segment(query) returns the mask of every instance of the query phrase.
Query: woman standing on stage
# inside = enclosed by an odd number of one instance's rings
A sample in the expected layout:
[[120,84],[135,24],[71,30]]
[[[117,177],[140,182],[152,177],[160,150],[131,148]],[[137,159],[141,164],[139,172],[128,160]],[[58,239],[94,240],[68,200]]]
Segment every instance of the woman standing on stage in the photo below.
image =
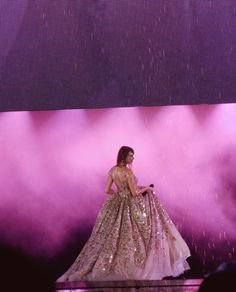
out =
[[[130,167],[134,158],[134,150],[127,146],[122,146],[118,153],[117,160],[117,164],[110,169],[108,173],[105,191],[110,196],[99,211],[92,233],[89,239],[75,261],[66,273],[59,278],[56,282],[87,280],[155,280],[162,279],[167,276],[177,276],[190,268],[186,260],[190,255],[190,251],[186,243],[178,231],[157,197],[153,188],[149,186],[141,187],[137,186],[137,181]],[[114,184],[116,189],[111,188]]]

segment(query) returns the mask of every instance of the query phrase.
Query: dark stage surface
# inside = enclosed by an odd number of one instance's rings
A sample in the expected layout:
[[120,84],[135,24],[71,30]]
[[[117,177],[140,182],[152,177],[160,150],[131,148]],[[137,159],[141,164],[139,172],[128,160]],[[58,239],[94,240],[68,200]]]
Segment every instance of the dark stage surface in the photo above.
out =
[[56,292],[63,291],[69,292],[70,291],[78,292],[81,291],[94,291],[98,292],[107,291],[125,291],[130,292],[137,291],[141,292],[148,291],[152,292],[156,291],[167,292],[194,292],[198,290],[203,279],[199,278],[200,279],[178,279],[154,280],[144,281],[146,280],[140,281],[136,280],[122,281],[104,281],[106,282],[98,281],[93,281],[91,282],[87,281],[83,281],[63,283],[58,283]]

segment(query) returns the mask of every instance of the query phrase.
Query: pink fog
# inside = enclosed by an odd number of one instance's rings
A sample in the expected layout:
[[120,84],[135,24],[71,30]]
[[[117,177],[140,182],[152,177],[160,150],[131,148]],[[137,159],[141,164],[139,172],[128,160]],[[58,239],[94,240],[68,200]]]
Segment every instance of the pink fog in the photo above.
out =
[[193,252],[201,258],[204,263],[214,263],[235,258],[236,226],[236,104],[220,104],[216,105],[144,107],[79,110],[69,110],[26,112],[5,112],[0,114],[0,231],[1,241],[20,247],[32,256],[55,257],[63,251],[74,236],[85,230],[90,233],[99,209],[107,197],[104,188],[107,172],[116,162],[117,152],[122,145],[129,145],[135,150],[133,170],[141,185],[154,184],[156,193]]

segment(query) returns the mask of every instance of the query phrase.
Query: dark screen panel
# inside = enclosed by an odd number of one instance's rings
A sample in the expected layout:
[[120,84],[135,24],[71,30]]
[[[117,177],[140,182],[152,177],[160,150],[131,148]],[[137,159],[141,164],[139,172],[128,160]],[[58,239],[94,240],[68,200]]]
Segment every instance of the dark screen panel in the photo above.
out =
[[50,1],[46,0],[32,1],[26,0],[16,1],[2,0],[0,4],[0,107],[1,111],[16,110],[30,110],[72,108],[116,107],[211,103],[227,103],[235,101],[236,74],[235,70],[236,18],[236,2],[232,0],[223,1],[219,0],[210,1],[196,0],[169,1],[143,0],[106,0]]

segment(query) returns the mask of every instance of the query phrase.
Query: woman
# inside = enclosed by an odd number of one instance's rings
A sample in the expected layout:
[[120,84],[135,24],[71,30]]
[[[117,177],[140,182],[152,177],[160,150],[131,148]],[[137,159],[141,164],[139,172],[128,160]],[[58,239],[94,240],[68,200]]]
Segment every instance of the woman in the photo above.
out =
[[[162,279],[167,276],[178,276],[190,267],[186,260],[190,255],[189,248],[183,239],[159,201],[154,192],[152,187],[148,186],[144,187],[138,187],[135,177],[130,167],[134,158],[134,150],[127,146],[122,146],[118,153],[117,164],[109,170],[105,188],[105,192],[111,195],[101,208],[91,235],[78,257],[68,271],[57,280],[58,282],[84,280],[155,280]],[[116,187],[116,191],[112,187],[113,183]]]

